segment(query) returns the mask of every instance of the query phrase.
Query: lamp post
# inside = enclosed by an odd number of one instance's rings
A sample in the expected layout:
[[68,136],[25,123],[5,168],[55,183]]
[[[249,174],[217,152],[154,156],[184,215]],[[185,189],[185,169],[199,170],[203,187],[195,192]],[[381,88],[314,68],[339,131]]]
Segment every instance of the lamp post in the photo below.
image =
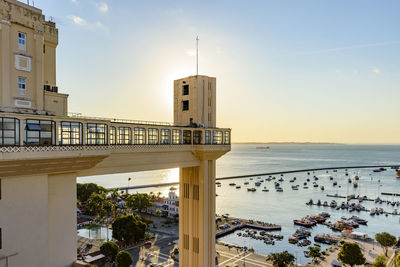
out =
[[130,187],[130,182],[132,178],[130,176],[128,179],[128,186],[126,192],[128,195],[129,185]]

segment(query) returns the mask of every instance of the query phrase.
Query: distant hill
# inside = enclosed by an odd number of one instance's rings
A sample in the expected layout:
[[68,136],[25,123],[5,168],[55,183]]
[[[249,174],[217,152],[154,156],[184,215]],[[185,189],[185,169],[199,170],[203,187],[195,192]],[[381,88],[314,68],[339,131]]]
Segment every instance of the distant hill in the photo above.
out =
[[231,144],[240,144],[259,145],[286,145],[284,144],[291,145],[295,145],[293,144],[300,145],[346,145],[342,143],[338,143],[320,142],[234,142]]

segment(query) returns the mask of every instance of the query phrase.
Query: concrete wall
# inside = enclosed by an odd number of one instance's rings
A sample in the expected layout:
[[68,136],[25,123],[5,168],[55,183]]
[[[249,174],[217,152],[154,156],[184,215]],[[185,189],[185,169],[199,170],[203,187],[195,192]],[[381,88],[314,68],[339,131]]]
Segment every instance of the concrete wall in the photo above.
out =
[[[0,226],[2,229],[2,249],[0,249],[0,255],[7,255],[18,253],[17,255],[9,258],[9,266],[29,266],[33,267],[54,266],[71,266],[72,262],[76,259],[76,176],[72,174],[67,174],[63,175],[42,175],[22,176],[2,179],[2,197],[0,201]],[[0,260],[0,266],[3,264]]]

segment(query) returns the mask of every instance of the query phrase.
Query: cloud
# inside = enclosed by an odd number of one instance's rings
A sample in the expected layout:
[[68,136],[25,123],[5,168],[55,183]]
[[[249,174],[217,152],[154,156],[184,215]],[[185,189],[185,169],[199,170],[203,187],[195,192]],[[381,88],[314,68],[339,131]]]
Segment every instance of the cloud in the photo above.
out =
[[68,16],[68,17],[74,24],[91,29],[105,29],[103,24],[100,22],[99,21],[92,23],[87,22],[85,19],[78,16],[72,15]]
[[76,0],[71,0],[72,3],[77,4],[79,2]]
[[67,17],[71,20],[72,20],[74,24],[81,25],[87,25],[87,24],[86,20],[82,18],[77,16],[72,15]]
[[108,3],[102,2],[95,2],[95,5],[98,10],[99,11],[103,13],[106,13],[109,9],[108,5],[106,4]]
[[378,74],[382,71],[376,67],[375,66],[372,70],[372,72],[376,73],[377,74]]

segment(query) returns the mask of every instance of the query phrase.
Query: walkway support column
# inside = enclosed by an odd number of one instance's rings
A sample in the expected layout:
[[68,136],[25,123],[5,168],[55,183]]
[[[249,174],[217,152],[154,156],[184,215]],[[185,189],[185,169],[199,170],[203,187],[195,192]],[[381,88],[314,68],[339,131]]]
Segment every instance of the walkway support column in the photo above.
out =
[[215,188],[215,160],[207,160],[201,159],[200,166],[194,167],[180,168],[180,188],[179,217],[179,256],[180,266],[203,267],[215,267],[215,235],[216,231],[215,214],[215,201],[216,197]]

